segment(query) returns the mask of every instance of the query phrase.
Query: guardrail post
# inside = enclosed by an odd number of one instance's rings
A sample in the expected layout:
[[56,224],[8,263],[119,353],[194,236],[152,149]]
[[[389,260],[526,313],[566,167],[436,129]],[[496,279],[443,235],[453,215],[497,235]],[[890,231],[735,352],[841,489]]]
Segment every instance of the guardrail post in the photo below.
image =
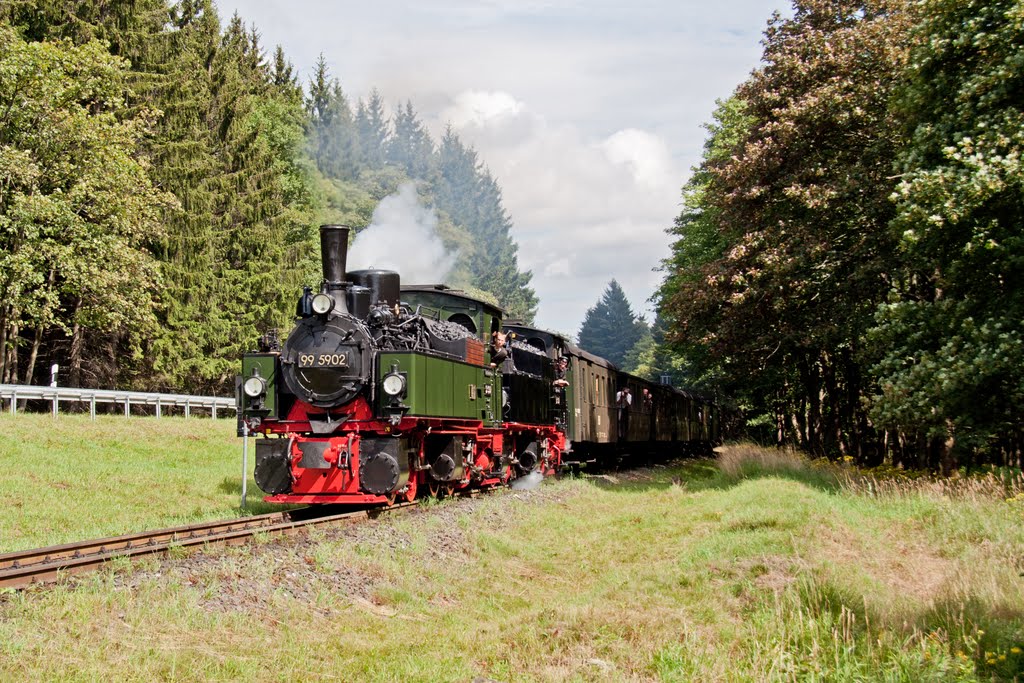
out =
[[190,417],[190,403],[187,399],[185,402],[185,415],[186,419]]
[[161,403],[159,399],[157,399],[156,404],[156,417],[159,418],[161,417]]
[[125,402],[124,413],[125,418],[129,418],[130,414],[130,399],[126,394],[125,398]]
[[56,419],[58,412],[58,398],[55,392],[52,402],[52,417]]
[[96,421],[96,398],[94,394],[90,398],[90,414],[91,420]]
[[11,415],[16,415],[17,397],[17,391],[12,392],[11,402],[9,410]]
[[217,405],[215,400],[211,405],[212,415],[212,419],[217,419]]

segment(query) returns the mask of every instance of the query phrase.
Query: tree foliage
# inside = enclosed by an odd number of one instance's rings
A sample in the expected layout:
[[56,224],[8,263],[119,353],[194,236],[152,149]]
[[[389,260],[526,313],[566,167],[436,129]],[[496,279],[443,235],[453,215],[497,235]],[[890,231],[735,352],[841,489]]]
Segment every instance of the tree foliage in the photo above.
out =
[[616,280],[612,279],[598,302],[587,311],[578,334],[578,342],[581,348],[607,359],[625,370],[627,356],[648,331],[647,326],[641,317],[634,313],[621,287]]
[[862,337],[888,290],[894,244],[886,225],[895,213],[891,204],[893,149],[900,144],[899,128],[892,123],[889,102],[906,59],[907,16],[900,1],[807,0],[797,3],[793,19],[775,19],[765,34],[764,65],[719,108],[702,164],[685,192],[685,208],[676,225],[677,240],[662,293],[665,313],[675,324],[671,337],[701,376],[714,379],[756,414],[767,415],[781,438],[789,438],[816,453],[864,452],[865,414],[861,400],[863,370],[858,359]]
[[872,464],[888,453],[897,463],[949,468],[970,458],[1020,456],[1022,435],[1015,421],[1024,394],[1021,268],[1022,264],[1021,109],[1021,5],[1017,2],[799,0],[792,19],[774,19],[765,35],[764,64],[717,111],[702,163],[684,190],[684,208],[673,231],[677,238],[660,295],[672,345],[691,369],[736,397],[765,437],[796,443],[817,454],[850,455]]
[[531,323],[536,312],[537,298],[529,284],[533,274],[519,270],[517,247],[511,235],[512,221],[504,207],[498,183],[480,161],[475,150],[465,145],[449,127],[437,146],[409,100],[398,106],[389,123],[385,118],[383,100],[375,90],[366,102],[360,101],[353,115],[327,71],[322,58],[310,85],[307,108],[316,122],[320,111],[344,132],[322,136],[314,132],[313,139],[349,140],[353,143],[334,147],[322,154],[319,147],[313,148],[332,216],[359,229],[367,224],[375,204],[409,178],[418,183],[421,197],[439,211],[440,236],[449,250],[458,254],[449,284],[494,297],[510,316]]
[[449,127],[442,139],[438,155],[439,178],[436,189],[438,206],[448,214],[456,224],[464,226],[471,239],[469,249],[462,248],[460,264],[465,271],[470,287],[493,293],[511,317],[528,323],[532,323],[537,307],[537,298],[529,284],[533,274],[520,271],[517,254],[518,248],[511,236],[512,222],[503,205],[500,188],[497,182],[479,160],[476,151],[464,144]]
[[[130,357],[139,357],[143,338],[154,331],[155,319],[152,311],[159,281],[157,266],[144,244],[160,234],[159,212],[174,200],[153,187],[145,161],[134,154],[142,138],[147,135],[153,114],[144,110],[132,116],[123,97],[127,65],[95,40],[76,47],[68,42],[30,44],[0,24],[0,351],[0,373],[4,381],[31,381],[44,335],[55,329],[68,338],[72,378],[81,373],[83,336],[88,331],[123,334]],[[19,348],[29,344],[28,359],[19,367]]]
[[1019,416],[1024,408],[1024,179],[1020,162],[1024,148],[1024,112],[1021,95],[1024,77],[1020,46],[1024,40],[1024,7],[1015,1],[961,2],[932,0],[917,31],[919,43],[908,70],[907,83],[897,104],[910,140],[897,159],[903,177],[893,197],[898,212],[891,227],[904,261],[904,271],[894,290],[893,300],[880,308],[874,338],[882,356],[874,370],[881,383],[872,414],[884,424],[917,430],[947,442],[955,459],[1000,442],[1020,442]]

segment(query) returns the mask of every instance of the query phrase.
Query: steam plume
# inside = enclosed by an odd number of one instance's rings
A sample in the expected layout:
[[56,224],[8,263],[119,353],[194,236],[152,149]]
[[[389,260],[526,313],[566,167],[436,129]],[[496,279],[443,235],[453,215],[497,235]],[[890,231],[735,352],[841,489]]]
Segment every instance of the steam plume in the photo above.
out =
[[438,219],[436,213],[420,204],[413,183],[404,183],[397,192],[383,199],[374,211],[371,224],[358,234],[349,252],[349,270],[377,268],[398,271],[404,283],[441,283],[445,281],[458,256],[457,252],[448,253],[437,233]]
[[511,487],[512,489],[521,490],[533,490],[540,486],[545,476],[540,471],[535,471],[516,479],[512,482]]

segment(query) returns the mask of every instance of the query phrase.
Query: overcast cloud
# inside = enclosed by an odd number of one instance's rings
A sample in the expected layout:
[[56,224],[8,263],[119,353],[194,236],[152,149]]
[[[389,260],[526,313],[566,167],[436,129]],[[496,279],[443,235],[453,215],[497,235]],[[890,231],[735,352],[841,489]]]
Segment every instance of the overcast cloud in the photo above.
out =
[[727,97],[759,62],[761,35],[773,11],[790,12],[786,0],[602,2],[524,0],[331,2],[327,1],[224,0],[220,10],[228,16],[235,11],[260,30],[268,52],[280,43],[306,82],[320,52],[353,102],[376,87],[390,106],[409,98],[436,140],[449,122],[465,142],[474,146],[503,189],[505,204],[513,220],[521,267],[534,271],[533,285],[540,299],[538,326],[576,334],[586,310],[596,302],[610,279],[617,279],[636,309],[649,314],[648,300],[662,278],[655,270],[670,251],[667,230],[680,210],[680,189],[699,157],[715,99]]

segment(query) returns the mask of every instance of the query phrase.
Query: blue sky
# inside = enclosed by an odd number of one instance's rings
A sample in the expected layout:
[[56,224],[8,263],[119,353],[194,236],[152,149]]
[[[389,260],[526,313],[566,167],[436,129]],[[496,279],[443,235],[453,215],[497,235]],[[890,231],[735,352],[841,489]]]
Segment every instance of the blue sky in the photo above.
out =
[[534,271],[533,285],[541,301],[537,322],[542,327],[575,334],[587,309],[597,301],[611,278],[619,280],[635,309],[648,313],[647,301],[662,278],[655,270],[670,251],[666,232],[680,208],[680,189],[699,157],[715,100],[726,97],[759,64],[761,35],[773,11],[790,12],[788,2],[777,0],[595,2],[531,0],[329,2],[325,0],[222,0],[220,8],[225,17],[236,11],[247,23],[256,25],[268,50],[280,43],[306,81],[320,53],[353,102],[376,87],[390,106],[409,98],[436,138],[448,123],[476,150],[503,188],[505,204],[513,221],[521,267]]

